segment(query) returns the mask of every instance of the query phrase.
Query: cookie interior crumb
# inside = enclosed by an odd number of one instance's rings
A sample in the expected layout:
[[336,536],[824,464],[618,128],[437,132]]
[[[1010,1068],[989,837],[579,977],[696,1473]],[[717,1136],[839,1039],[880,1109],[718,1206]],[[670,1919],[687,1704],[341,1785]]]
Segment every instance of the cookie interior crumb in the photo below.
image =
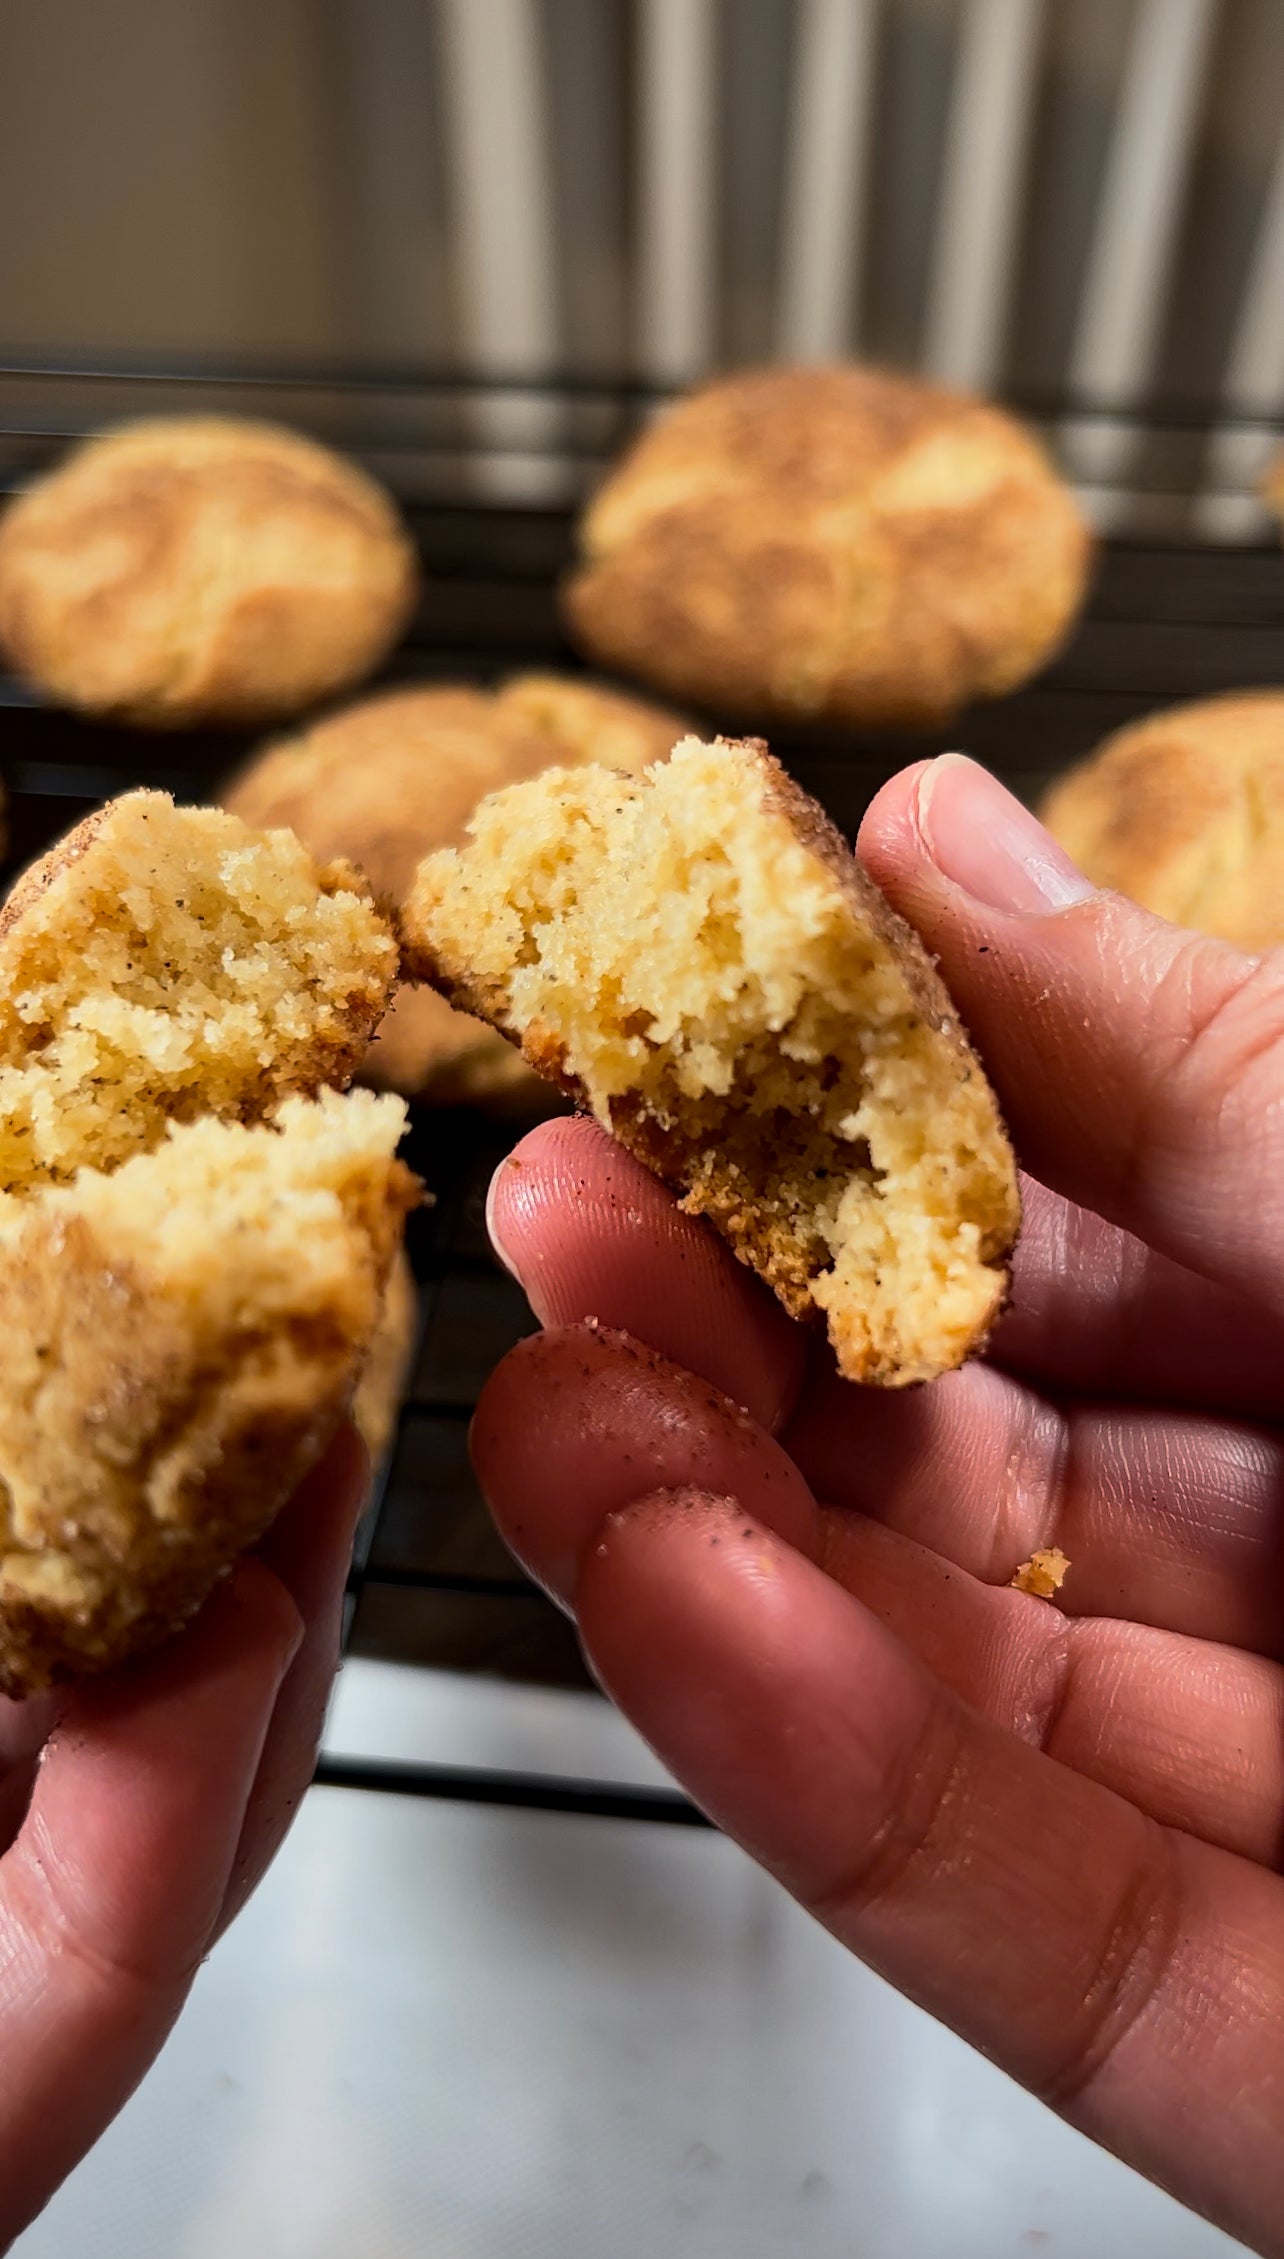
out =
[[926,1378],[962,1360],[1000,1308],[1018,1216],[1014,1166],[993,1097],[926,959],[813,808],[756,746],[687,741],[639,780],[595,768],[555,771],[494,796],[476,811],[470,847],[436,854],[422,864],[403,922],[406,966],[519,1040],[528,1059],[586,1100],[598,1120],[683,1193],[686,1209],[708,1215],[798,1317],[824,1313],[841,1367],[849,1376],[893,1385]]
[[352,1221],[369,1229],[386,1204],[386,1167],[405,1119],[402,1103],[364,1090],[341,1094],[326,1088],[313,1100],[288,1098],[269,1122],[249,1125],[208,1119],[172,1125],[156,1150],[136,1155],[110,1174],[87,1168],[69,1186],[46,1188],[35,1203],[6,1196],[0,1210],[0,1244],[10,1244],[31,1213],[58,1221],[74,1216],[111,1246],[139,1277],[162,1276],[169,1297],[199,1301],[207,1322],[221,1330],[270,1322],[278,1310],[295,1312],[353,1291],[364,1315],[368,1284],[353,1279],[346,1233]]
[[0,916],[0,1187],[62,1181],[86,1163],[105,1168],[159,1141],[167,1122],[206,1114],[250,1119],[289,1094],[348,1079],[386,1002],[395,972],[395,944],[352,873],[337,865],[321,874],[291,833],[256,833],[217,810],[176,808],[163,793],[137,792],[109,805],[18,887]]
[[1051,1599],[1061,1588],[1071,1564],[1060,1547],[1035,1550],[1030,1559],[1020,1565],[1010,1580],[1011,1587],[1027,1594],[1044,1599]]

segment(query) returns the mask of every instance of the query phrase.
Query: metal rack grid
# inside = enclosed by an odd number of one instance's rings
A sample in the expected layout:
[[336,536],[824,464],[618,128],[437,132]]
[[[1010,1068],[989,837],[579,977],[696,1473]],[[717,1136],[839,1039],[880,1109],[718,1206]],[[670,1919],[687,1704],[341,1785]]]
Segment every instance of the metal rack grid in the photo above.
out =
[[[517,667],[578,665],[559,635],[555,585],[569,560],[577,497],[655,398],[646,387],[608,383],[470,382],[449,371],[153,368],[59,363],[0,365],[0,487],[16,484],[55,455],[68,435],[132,413],[214,408],[291,420],[364,458],[399,494],[424,560],[424,601],[387,679],[495,678]],[[518,1129],[467,1112],[418,1113],[407,1155],[435,1192],[436,1206],[412,1219],[408,1244],[421,1295],[418,1350],[392,1453],[361,1531],[349,1589],[348,1640],[352,1652],[551,1685],[587,1685],[570,1627],[507,1557],[486,1516],[467,1465],[467,1419],[487,1371],[534,1322],[522,1295],[489,1256],[482,1220],[486,1183]],[[1061,658],[1021,694],[967,715],[951,734],[1026,797],[1108,730],[1162,702],[1251,685],[1284,684],[1284,552],[1264,515],[1250,540],[1203,540],[1195,484],[1224,409],[1170,401],[1131,415],[1060,398],[1023,405],[1058,435],[1106,424],[1124,435],[1132,485],[1112,495],[1112,522],[1086,615]],[[207,798],[247,749],[245,740],[199,732],[164,737],[92,723],[45,706],[0,675],[0,763],[9,796],[10,866],[16,870],[102,798],[144,782],[188,800]],[[599,1783],[325,1757],[317,1778],[337,1785],[700,1825],[700,1815],[678,1794]],[[945,741],[830,738],[779,741],[776,747],[849,835],[879,783],[908,757],[940,749]],[[1249,517],[1251,496],[1222,493]]]

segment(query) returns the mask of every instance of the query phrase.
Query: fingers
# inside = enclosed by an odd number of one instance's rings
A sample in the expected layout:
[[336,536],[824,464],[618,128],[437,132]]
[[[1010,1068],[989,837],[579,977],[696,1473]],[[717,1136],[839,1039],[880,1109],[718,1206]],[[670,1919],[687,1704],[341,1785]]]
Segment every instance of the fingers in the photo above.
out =
[[621,1334],[581,1325],[526,1338],[492,1373],[478,1401],[471,1433],[472,1457],[479,1481],[507,1543],[547,1591],[566,1603],[587,1536],[610,1506],[623,1503],[645,1490],[703,1481],[730,1489],[804,1548],[814,1547],[815,1511],[811,1495],[792,1462],[761,1427],[706,1383]]
[[975,1715],[926,1671],[869,1611],[731,1501],[690,1492],[642,1500],[609,1516],[583,1555],[575,1598],[585,1648],[603,1685],[703,1807],[860,1957],[1098,2139],[1239,2234],[1278,2245],[1284,2170],[1278,2127],[1284,2069],[1284,1887],[1277,1878],[1143,1818],[1131,1805]]
[[1275,1655],[1284,1651],[1284,1622],[1279,1603],[1284,1544],[1279,1500],[1284,1491],[1284,1446],[1269,1432],[1184,1413],[1077,1404],[1060,1409],[989,1366],[974,1364],[917,1392],[856,1391],[830,1371],[817,1371],[781,1438],[814,1492],[824,1502],[874,1517],[985,1582],[1006,1586],[1018,1565],[1041,1547],[1059,1546],[1073,1564],[1060,1600],[1073,1615],[1108,1615]]
[[1260,1418],[1277,1415],[1284,1362],[1284,1322],[1247,1298],[1216,1286],[1148,1248],[1135,1238],[1027,1177],[1022,1182],[1023,1225],[1013,1268],[1012,1307],[996,1329],[988,1353],[992,1361],[1050,1387],[1100,1395],[1121,1395]]
[[[668,1191],[585,1120],[563,1119],[530,1134],[492,1181],[490,1227],[543,1323],[554,1327],[595,1316],[703,1375],[776,1433],[797,1397],[806,1361],[819,1344],[794,1325],[705,1225],[680,1215]],[[1272,1417],[1284,1364],[1284,1323],[1148,1250],[1128,1235],[1027,1178],[1023,1186],[1024,1224],[1015,1264],[1013,1307],[990,1345],[992,1361],[1051,1386]]]
[[[1284,1448],[1271,1434],[1192,1416],[1078,1404],[1063,1412],[990,1367],[976,1364],[921,1391],[855,1390],[819,1366],[770,1459],[772,1495],[794,1501],[813,1497],[879,1520],[983,1581],[1006,1588],[1017,1566],[1041,1547],[1059,1545],[1073,1565],[1061,1599],[1070,1614],[1126,1619],[1276,1657],[1284,1650],[1284,1622],[1279,1605],[1284,1543],[1278,1500],[1284,1488]],[[472,1440],[476,1468],[509,1543],[549,1588],[562,1595],[581,1530],[584,1502],[612,1467],[616,1503],[647,1487],[714,1483],[710,1455],[726,1432],[727,1408],[716,1393],[662,1357],[604,1329],[564,1328],[525,1341],[493,1374],[478,1404]],[[735,1461],[722,1460],[721,1484],[742,1490],[746,1427],[737,1414]],[[790,1522],[785,1534],[802,1545],[802,1522]]]
[[273,1526],[257,1555],[290,1595],[302,1624],[301,1642],[277,1696],[248,1804],[218,1925],[221,1932],[242,1908],[274,1858],[310,1782],[339,1655],[344,1593],[355,1529],[369,1484],[369,1459],[362,1441],[348,1423]]
[[[17,2233],[121,2104],[159,2046],[209,1942],[241,1906],[273,1856],[309,1780],[337,1654],[344,1579],[369,1468],[361,1442],[346,1428],[272,1530],[257,1561],[242,1564],[179,1643],[114,1685],[70,1698],[41,1772],[23,1832],[0,1866],[0,2238]],[[23,1717],[25,1759],[50,1721],[31,1705]],[[4,2061],[15,2065],[13,2088],[6,2088]]]
[[995,1082],[1024,1165],[1041,1180],[1200,1273],[1284,1313],[1284,1181],[1279,1123],[1284,1102],[1284,953],[1257,960],[1177,931],[1115,896],[1094,893],[1033,818],[983,770],[952,755],[905,772],[880,792],[862,825],[858,850],[870,872],[939,958],[943,975]]
[[279,1579],[257,1563],[244,1562],[220,1588],[182,1638],[114,1683],[71,1696],[41,1765],[25,1826],[0,1864],[0,2241],[17,2233],[127,2098],[172,2024],[218,1918],[274,1701],[298,1645],[301,1623]]
[[606,1517],[642,1491],[734,1497],[753,1520],[817,1563],[893,1628],[949,1686],[996,1722],[1129,1797],[1155,1816],[1248,1855],[1275,1861],[1284,1819],[1284,1676],[1278,1666],[1228,1647],[1106,1620],[1068,1621],[1060,1610],[974,1578],[934,1552],[860,1513],[816,1507],[778,1443],[708,1388],[623,1338],[569,1328],[522,1344],[496,1373],[478,1412],[475,1455],[480,1479],[503,1531],[533,1573],[566,1604]]
[[[1159,1832],[1110,1792],[974,1715],[909,1656],[882,1625],[803,1557],[810,1550],[867,1581],[890,1618],[897,1604],[895,1567],[841,1554],[856,1518],[814,1513],[775,1441],[736,1410],[648,1353],[589,1328],[525,1342],[493,1377],[476,1417],[477,1465],[502,1526],[536,1576],[575,1604],[587,1650],[602,1682],[702,1803],[866,1959],[1140,2165],[1244,2229],[1258,2214],[1235,2209],[1241,2182],[1220,2121],[1198,2155],[1164,2130],[1224,2100],[1247,2129],[1262,2219],[1284,2195],[1271,2128],[1284,2063],[1275,2029],[1284,1998],[1270,1927],[1284,1932],[1279,1885],[1228,1858],[1229,1942],[1211,1911],[1222,1873],[1199,1865],[1215,1854]],[[1278,1682],[1236,1677],[1236,1657],[1201,1675],[1198,1654],[1174,1643],[1147,1658],[1109,1645],[1115,1626],[1079,1635],[1022,1595],[985,1591],[938,1564],[932,1589],[916,1568],[912,1586],[932,1609],[948,1577],[953,1621],[934,1617],[940,1648],[979,1697],[1028,1735],[1138,1788],[1242,1845],[1263,1845],[1278,1807]],[[1211,2091],[1198,2051],[1227,2062],[1224,2090]],[[1083,1638],[1081,1661],[1055,1665],[1052,1640]],[[1235,1955],[1246,1952],[1250,2015],[1243,2018]],[[644,1504],[625,1504],[632,1483],[662,1485]],[[886,1531],[869,1531],[870,1547],[904,1545]],[[694,1464],[706,1489],[682,1488]],[[1196,1740],[1209,1762],[1189,1765]]]
[[912,1649],[934,1674],[976,1709],[1057,1760],[1115,1790],[1153,1818],[1273,1867],[1284,1849],[1284,1674],[1277,1665],[1207,1641],[1177,1637],[1139,1625],[1092,1619],[1071,1621],[1042,1601],[981,1584],[919,1546],[861,1515],[826,1516],[823,1567]]
[[488,1226],[499,1257],[518,1276],[540,1322],[551,1327],[592,1317],[652,1344],[690,1371],[701,1374],[771,1429],[778,1425],[798,1386],[805,1357],[805,1339],[768,1293],[707,1226],[681,1214],[672,1198],[646,1170],[588,1121],[559,1119],[542,1125],[524,1138],[493,1179],[487,1209]]

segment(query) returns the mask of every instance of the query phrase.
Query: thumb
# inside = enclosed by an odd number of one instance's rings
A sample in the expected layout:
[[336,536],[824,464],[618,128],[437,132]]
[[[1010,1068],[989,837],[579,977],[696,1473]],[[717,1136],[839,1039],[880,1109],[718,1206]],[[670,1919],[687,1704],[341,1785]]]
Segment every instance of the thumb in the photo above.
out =
[[1094,890],[1034,817],[983,769],[955,754],[899,774],[875,799],[862,826],[857,851],[871,874],[931,950],[996,1087],[1024,1166],[1050,1188],[1091,1209],[1201,1274],[1284,1309],[1284,950],[1258,958],[1175,929],[1117,895]]

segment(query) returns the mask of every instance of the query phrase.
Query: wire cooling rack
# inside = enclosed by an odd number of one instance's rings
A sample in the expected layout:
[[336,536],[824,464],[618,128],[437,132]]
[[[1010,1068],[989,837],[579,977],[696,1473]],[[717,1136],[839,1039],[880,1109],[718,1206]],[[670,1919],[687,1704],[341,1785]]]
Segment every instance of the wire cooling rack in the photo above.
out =
[[[518,668],[579,666],[561,640],[555,590],[571,555],[575,507],[594,475],[655,402],[646,388],[588,380],[473,381],[445,371],[128,366],[107,361],[0,363],[0,492],[51,463],[71,436],[132,415],[189,411],[264,415],[296,424],[362,458],[399,495],[424,561],[424,599],[387,680],[495,679]],[[1093,493],[1109,524],[1085,618],[1055,664],[1017,696],[966,715],[947,740],[976,754],[1027,799],[1109,730],[1165,701],[1284,682],[1284,550],[1247,484],[1225,475],[1236,456],[1224,411],[1170,400],[1135,411],[1060,399],[1020,403],[1059,444],[1073,471],[1075,444],[1107,438],[1115,484]],[[421,1293],[416,1357],[393,1448],[359,1538],[348,1598],[347,1640],[352,1653],[562,1687],[588,1684],[570,1627],[508,1557],[485,1514],[468,1466],[467,1422],[486,1373],[535,1322],[521,1294],[488,1253],[483,1218],[486,1183],[518,1129],[466,1111],[422,1112],[413,1120],[407,1156],[437,1197],[410,1225],[409,1250]],[[44,706],[0,673],[0,767],[8,793],[11,873],[107,796],[145,782],[189,801],[207,799],[249,748],[245,739],[195,732],[162,736],[95,724]],[[587,1782],[325,1757],[318,1778],[342,1785],[700,1825],[699,1815],[676,1793]],[[906,759],[941,749],[947,741],[828,738],[776,741],[776,748],[850,836],[876,787]],[[1260,462],[1263,421],[1256,416],[1244,463]],[[1219,483],[1206,476],[1215,437]]]

